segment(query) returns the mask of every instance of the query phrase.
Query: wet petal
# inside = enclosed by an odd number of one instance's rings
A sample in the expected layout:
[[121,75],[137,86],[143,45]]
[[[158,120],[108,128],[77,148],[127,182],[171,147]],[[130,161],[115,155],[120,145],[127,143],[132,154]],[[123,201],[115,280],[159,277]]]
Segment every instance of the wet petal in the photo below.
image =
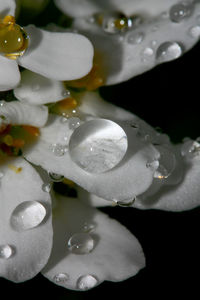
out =
[[6,117],[10,122],[11,123],[17,125],[29,125],[39,127],[44,126],[47,120],[48,116],[48,111],[47,107],[43,106],[36,106],[16,101],[12,101],[14,102],[5,103],[1,108],[0,106],[0,114]]
[[141,194],[151,185],[153,178],[153,170],[146,167],[146,162],[160,155],[153,146],[148,143],[144,143],[137,135],[137,131],[125,122],[117,122],[123,129],[125,131],[128,138],[128,150],[125,156],[119,164],[114,168],[106,172],[99,174],[92,174],[85,171],[72,161],[68,150],[63,156],[56,156],[51,149],[52,144],[59,144],[64,145],[68,143],[73,130],[69,130],[68,123],[62,123],[60,118],[52,116],[46,126],[41,129],[41,136],[36,146],[29,149],[27,153],[25,153],[26,158],[37,165],[41,165],[46,170],[56,173],[61,174],[75,182],[90,192],[106,199],[126,200],[131,198],[135,195]]
[[[106,79],[106,84],[115,84],[127,80],[148,70],[161,63],[175,59],[179,57],[194,46],[199,40],[200,22],[198,17],[200,4],[196,2],[194,10],[190,16],[185,18],[182,22],[172,22],[169,16],[170,5],[165,12],[164,7],[153,16],[147,16],[141,11],[141,17],[144,18],[143,22],[136,27],[127,31],[123,34],[111,34],[104,32],[102,28],[97,24],[88,22],[88,18],[79,18],[75,19],[74,26],[81,33],[88,37],[92,41],[95,50],[100,58],[102,71],[105,75]],[[142,1],[144,8],[147,4]]]
[[12,89],[18,85],[20,81],[20,73],[16,61],[11,60],[6,58],[2,56],[0,56],[0,91],[3,91]]
[[63,83],[60,81],[53,80],[42,76],[36,73],[32,72],[28,70],[26,70],[21,73],[21,80],[20,84],[16,89],[15,87],[14,93],[17,99],[21,100],[21,101],[33,104],[42,104],[55,102],[60,100],[64,98],[65,89]]
[[76,79],[82,77],[87,74],[90,70],[92,66],[93,54],[93,49],[92,45],[87,38],[83,36],[78,34],[59,32],[50,32],[37,28],[32,25],[24,28],[30,37],[30,45],[26,52],[24,56],[19,59],[19,64],[24,67],[43,76],[53,79],[58,80],[71,80]]
[[76,186],[76,188],[78,195],[78,199],[88,205],[94,207],[102,207],[111,206],[115,206],[116,204],[115,202],[106,200],[102,198],[88,192],[79,186]]
[[[145,265],[145,261],[142,249],[136,238],[124,227],[117,222],[106,215],[81,203],[76,199],[68,199],[57,195],[57,201],[58,205],[55,211],[55,218],[53,223],[54,233],[54,244],[51,257],[48,263],[42,272],[43,275],[55,283],[59,284],[64,287],[77,290],[80,289],[77,281],[80,276],[91,275],[95,279],[91,282],[97,285],[105,280],[114,281],[120,281],[135,275]],[[91,235],[94,240],[94,247],[91,253],[79,255],[71,253],[67,247],[68,240],[72,235],[83,231],[84,222],[95,224],[95,228]],[[59,282],[57,275],[62,273],[67,274],[67,280],[63,280],[63,282]]]
[[[42,186],[43,182],[32,166],[22,159],[17,159],[9,162],[8,166],[1,166],[0,169],[3,175],[0,181],[1,186],[0,191],[1,206],[0,213],[0,246],[2,247],[7,246],[6,251],[1,252],[0,265],[0,276],[4,277],[15,282],[21,282],[29,279],[35,276],[45,265],[50,255],[52,244],[52,231],[51,216],[50,212],[51,206],[50,198],[49,194],[42,191]],[[40,206],[46,211],[46,215],[42,222],[37,227],[30,229],[18,231],[12,225],[11,216],[16,207],[26,201],[38,201]]]
[[13,15],[14,17],[15,13],[16,5],[16,1],[14,0],[1,0],[0,5],[0,18],[2,18],[7,15]]

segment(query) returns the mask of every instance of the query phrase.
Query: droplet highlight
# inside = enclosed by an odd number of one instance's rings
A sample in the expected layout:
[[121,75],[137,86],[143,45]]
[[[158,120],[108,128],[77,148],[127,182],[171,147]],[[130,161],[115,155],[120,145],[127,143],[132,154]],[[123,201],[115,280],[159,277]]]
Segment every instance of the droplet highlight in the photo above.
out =
[[55,274],[54,278],[53,278],[55,283],[61,284],[65,284],[69,279],[69,275],[66,273],[60,273],[56,275]]
[[171,150],[166,147],[161,146],[157,145],[156,148],[160,153],[160,158],[158,159],[159,163],[159,165],[156,169],[154,174],[154,178],[161,179],[165,179],[169,177],[171,175],[175,168],[176,164],[176,160],[175,155]]
[[85,291],[93,288],[98,284],[98,280],[95,276],[91,275],[87,274],[89,275],[84,275],[79,277],[77,281],[77,288],[82,291]]
[[156,59],[159,63],[163,62],[167,62],[175,59],[181,56],[183,52],[182,47],[176,42],[165,42],[159,46],[156,52]]
[[40,225],[44,219],[46,215],[46,210],[44,206],[40,203],[36,201],[25,201],[18,205],[14,210],[11,216],[10,221],[11,225],[15,230],[20,231],[31,229],[36,227]]
[[144,36],[145,36],[143,32],[139,32],[135,33],[136,32],[131,32],[127,37],[127,42],[132,45],[135,45],[139,44],[144,40]]
[[72,235],[68,241],[68,248],[72,253],[77,254],[85,254],[89,253],[93,250],[94,246],[94,240],[91,236],[90,234],[85,232],[86,233],[77,233],[73,235]]
[[181,3],[174,5],[170,8],[169,15],[170,18],[172,22],[179,23],[183,21],[184,19],[188,17],[192,14],[193,6],[192,4],[188,4]]
[[14,252],[13,253],[13,248],[9,245],[0,245],[0,259],[8,259],[12,256]]
[[112,121],[104,119],[94,119],[86,122],[80,126],[75,130],[71,136],[69,143],[69,153],[73,161],[81,168],[88,172],[93,173],[102,173],[110,170],[119,164],[123,158],[126,153],[128,147],[128,143],[126,134],[122,128],[116,123]]
[[44,183],[42,186],[42,190],[45,192],[50,193],[52,185],[50,184],[52,183]]

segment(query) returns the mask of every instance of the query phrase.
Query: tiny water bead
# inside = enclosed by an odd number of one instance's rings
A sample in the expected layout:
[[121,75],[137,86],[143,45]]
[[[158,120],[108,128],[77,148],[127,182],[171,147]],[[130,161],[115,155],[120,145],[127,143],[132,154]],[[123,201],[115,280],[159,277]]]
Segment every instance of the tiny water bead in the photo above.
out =
[[181,153],[182,155],[183,156],[189,159],[192,159],[196,157],[200,157],[200,144],[198,139],[195,141],[188,139],[190,140],[184,141],[186,142],[182,145],[181,149]]
[[54,182],[62,182],[64,180],[64,176],[56,173],[50,172],[48,174],[50,179]]
[[77,288],[82,291],[85,291],[93,288],[97,285],[99,281],[98,280],[95,276],[88,274],[89,275],[84,275],[79,277],[77,281]]
[[50,184],[52,183],[43,183],[42,188],[43,191],[49,193],[50,193],[52,185]]
[[141,58],[143,62],[146,62],[152,59],[153,57],[154,51],[151,47],[147,47],[142,51],[141,56]]
[[162,62],[167,62],[175,59],[181,56],[183,52],[181,45],[176,42],[163,42],[158,48],[156,52],[156,60],[161,63]]
[[188,3],[189,4],[184,3],[181,3],[174,5],[170,8],[169,15],[170,18],[172,22],[178,23],[182,21],[186,18],[190,16],[192,13],[193,9],[193,5]]
[[69,118],[68,123],[68,125],[69,129],[73,130],[77,128],[81,125],[81,120],[77,117],[71,117],[73,118]]
[[71,236],[69,240],[68,241],[68,248],[72,253],[77,254],[85,254],[89,253],[93,250],[94,246],[94,240],[89,233],[85,232],[81,232],[83,233],[77,233]]
[[8,58],[16,60],[18,57],[23,55],[28,46],[28,42],[29,38],[27,34],[22,27],[21,27],[15,23],[15,21],[14,17],[10,16],[6,16],[3,20],[0,20],[0,53]]
[[36,201],[25,201],[20,204],[16,207],[12,213],[10,220],[10,222],[12,226],[15,230],[20,231],[31,229],[35,227],[39,226],[44,219],[46,215],[46,210],[44,206],[40,203]]
[[0,259],[8,259],[12,256],[14,252],[12,247],[9,245],[0,245]]
[[135,33],[136,32],[131,32],[127,37],[127,42],[130,44],[135,45],[139,44],[143,41],[145,36],[143,32],[139,32]]
[[69,143],[69,153],[73,161],[81,168],[88,172],[93,173],[102,173],[110,170],[119,164],[123,158],[126,153],[128,147],[128,143],[126,134],[122,128],[116,123],[112,121],[104,119],[97,119],[88,121],[81,125],[75,130],[71,136]]
[[82,231],[85,232],[90,233],[88,232],[93,232],[95,230],[96,226],[96,224],[89,222],[91,223],[85,222],[83,225]]
[[64,284],[69,280],[69,275],[66,273],[60,273],[54,276],[54,281],[55,283]]
[[53,155],[60,157],[64,155],[68,150],[68,146],[66,145],[61,144],[57,143],[56,144],[52,144],[50,147],[51,151],[55,154]]

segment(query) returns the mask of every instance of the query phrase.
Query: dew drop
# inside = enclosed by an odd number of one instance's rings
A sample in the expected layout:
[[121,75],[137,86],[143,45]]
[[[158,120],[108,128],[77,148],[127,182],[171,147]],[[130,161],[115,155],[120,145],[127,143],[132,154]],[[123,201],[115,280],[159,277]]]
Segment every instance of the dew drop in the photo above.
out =
[[49,193],[51,190],[51,183],[44,183],[42,186],[42,190],[45,192]]
[[151,59],[152,59],[154,52],[154,51],[151,47],[147,47],[142,51],[141,56],[142,54],[142,61],[145,62],[150,60]]
[[60,273],[54,276],[54,281],[55,283],[64,284],[69,280],[69,275],[65,273]]
[[70,97],[71,94],[69,90],[65,90],[62,92],[62,96],[65,97],[65,98]]
[[131,207],[134,203],[136,201],[136,197],[134,196],[133,198],[126,200],[122,201],[114,200],[114,203],[115,201],[117,205],[121,207]]
[[94,246],[94,241],[90,234],[85,232],[83,233],[77,233],[71,236],[68,242],[68,248],[72,253],[77,254],[85,254],[89,253],[93,250]]
[[36,201],[25,201],[17,206],[14,210],[11,216],[10,221],[13,228],[18,231],[27,230],[38,226],[44,219],[46,215],[46,210],[44,206],[40,203]]
[[67,151],[68,150],[68,146],[67,145],[63,145],[58,143],[56,144],[52,144],[50,147],[51,151],[55,154],[54,155],[59,157],[64,155]]
[[191,140],[187,140],[182,146],[181,151],[182,156],[186,157],[187,158],[191,159],[200,155],[200,144],[198,139],[195,141]]
[[13,250],[11,246],[7,245],[0,245],[0,259],[9,259],[13,254]]
[[167,178],[171,175],[175,168],[176,163],[176,159],[174,153],[167,148],[159,145],[155,146],[160,153],[159,164],[159,165],[154,174],[154,178],[163,179]]
[[155,159],[156,160],[153,160],[149,162],[146,163],[146,167],[151,169],[151,171],[155,171],[159,166],[159,161]]
[[127,37],[127,42],[130,44],[135,45],[139,44],[144,40],[144,36],[145,36],[143,32],[139,32],[135,33],[134,32],[130,33]]
[[50,179],[55,182],[62,182],[64,178],[64,176],[62,175],[51,172],[48,173]]
[[68,120],[68,125],[69,129],[73,130],[79,127],[81,123],[81,120],[77,117],[73,117]]
[[190,16],[192,12],[193,8],[193,5],[191,4],[183,4],[179,3],[179,4],[174,5],[170,8],[169,15],[170,18],[172,22],[178,23],[182,21],[186,18]]
[[96,226],[95,224],[90,222],[90,223],[85,222],[83,225],[82,231],[88,233],[94,231],[94,230]]
[[79,277],[77,281],[77,288],[80,290],[85,291],[95,287],[98,283],[98,279],[92,275],[88,274],[89,275],[84,275]]
[[72,159],[77,165],[86,171],[92,173],[102,173],[112,169],[122,160],[127,150],[128,144],[126,135],[123,129],[119,125],[112,121],[104,119],[94,119],[86,122],[75,130],[71,136],[69,143],[69,152]]
[[131,18],[127,17],[123,14],[118,12],[103,12],[105,13],[101,13],[96,16],[97,24],[98,22],[101,26],[104,32],[111,34],[114,34],[123,32],[131,28],[132,28],[133,22]]
[[159,63],[164,62],[170,61],[175,59],[181,56],[182,54],[182,47],[176,42],[165,42],[159,46],[156,53],[156,58]]
[[189,29],[189,35],[194,38],[200,38],[200,26],[198,25],[196,26],[194,26]]

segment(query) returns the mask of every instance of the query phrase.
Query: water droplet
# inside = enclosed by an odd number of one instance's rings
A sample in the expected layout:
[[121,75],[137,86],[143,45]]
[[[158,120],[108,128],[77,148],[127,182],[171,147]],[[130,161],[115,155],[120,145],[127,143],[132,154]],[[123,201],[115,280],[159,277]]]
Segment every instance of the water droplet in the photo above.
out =
[[146,163],[146,167],[152,169],[150,170],[155,171],[159,166],[159,161],[155,159],[156,160],[152,160],[152,161]]
[[161,63],[161,62],[165,62],[173,60],[181,56],[182,54],[182,47],[176,42],[165,42],[159,46],[156,53],[156,57],[157,61]]
[[80,119],[76,117],[73,117],[68,120],[68,125],[69,129],[73,130],[79,127],[81,123],[81,120]]
[[67,145],[63,145],[58,143],[56,144],[52,144],[50,147],[51,151],[55,154],[54,155],[59,157],[64,155],[67,151],[68,150],[68,146]]
[[170,18],[172,22],[178,23],[182,21],[186,18],[190,16],[192,12],[193,8],[193,5],[191,4],[183,4],[179,3],[179,4],[174,5],[170,8],[169,15]]
[[64,177],[63,175],[58,174],[51,172],[48,173],[50,179],[55,182],[59,182],[63,181]]
[[182,146],[181,151],[182,156],[186,157],[190,159],[194,158],[195,157],[200,155],[200,145],[199,140],[193,141],[194,140],[190,140],[186,141]]
[[127,150],[128,144],[126,135],[123,129],[119,125],[112,121],[104,119],[94,119],[86,122],[75,130],[71,136],[69,143],[69,152],[72,159],[77,165],[86,171],[93,173],[102,173],[112,169],[122,160]]
[[60,273],[54,276],[54,281],[55,283],[64,284],[69,280],[69,275],[65,273]]
[[82,231],[89,233],[90,232],[95,231],[93,230],[97,227],[96,226],[95,224],[90,222],[90,223],[85,222],[83,226]]
[[198,25],[194,26],[189,29],[189,35],[194,38],[200,38],[200,26]]
[[95,287],[98,283],[98,279],[92,275],[91,275],[87,274],[89,275],[84,275],[79,277],[77,281],[77,288],[80,290],[85,291]]
[[4,174],[4,173],[0,171],[0,180],[3,178]]
[[105,13],[100,13],[96,15],[96,20],[99,25],[101,25],[102,29],[107,33],[112,34],[123,32],[131,28],[133,24],[132,23],[132,19],[128,17],[127,18],[124,14],[117,12],[103,12]]
[[42,186],[42,190],[45,192],[49,193],[51,190],[51,183],[44,183]]
[[146,47],[143,51],[141,55],[142,55],[142,61],[145,62],[150,60],[151,59],[152,59],[154,52],[154,50],[152,48],[148,47]]
[[176,159],[174,153],[167,148],[159,145],[155,146],[160,153],[159,164],[159,165],[156,169],[154,174],[154,178],[163,179],[167,178],[171,175],[175,168],[176,164]]
[[9,259],[13,254],[13,250],[11,246],[7,245],[0,245],[0,259]]
[[69,90],[65,90],[62,92],[62,96],[65,97],[65,98],[70,97],[71,94]]
[[27,230],[38,226],[44,219],[46,215],[46,210],[44,206],[40,203],[36,201],[25,201],[18,205],[14,210],[11,216],[10,222],[11,222],[12,227],[18,231],[25,230]]
[[132,32],[134,33],[130,33],[127,37],[127,42],[130,44],[135,45],[139,44],[143,41],[144,37],[145,36],[143,32],[136,32],[138,33]]
[[3,107],[5,105],[6,101],[4,100],[0,100],[0,107]]
[[126,200],[121,201],[115,200],[113,201],[116,202],[117,205],[121,207],[131,207],[134,203],[136,201],[136,197],[134,196],[133,198]]
[[72,253],[77,254],[85,254],[89,253],[93,250],[94,246],[94,241],[90,234],[85,232],[86,233],[77,233],[71,236],[68,242],[68,248]]

